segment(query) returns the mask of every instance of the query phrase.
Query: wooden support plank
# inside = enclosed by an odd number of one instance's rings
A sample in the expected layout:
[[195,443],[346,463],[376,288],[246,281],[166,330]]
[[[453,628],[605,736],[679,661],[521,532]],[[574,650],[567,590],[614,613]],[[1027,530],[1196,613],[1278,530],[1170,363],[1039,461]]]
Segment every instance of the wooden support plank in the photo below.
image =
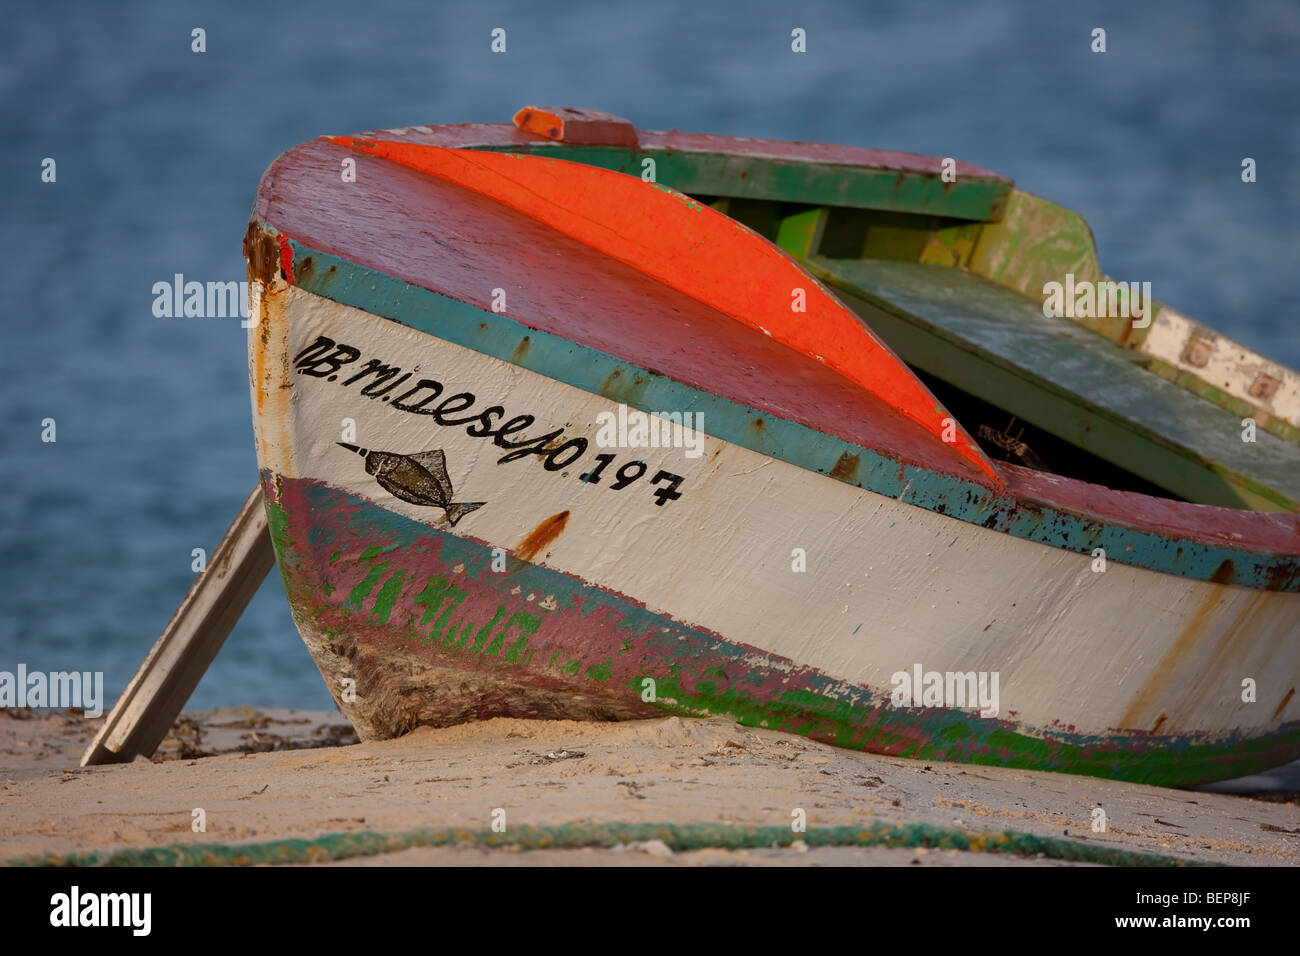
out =
[[163,739],[247,605],[275,562],[260,483],[249,495],[213,555],[205,571],[196,580],[82,758],[81,766],[131,761],[137,755],[149,756]]
[[1188,500],[1228,507],[1270,511],[1300,511],[1300,478],[1294,447],[1261,429],[1254,443],[1242,442],[1240,418],[1143,369],[1141,355],[1119,347],[1070,320],[1045,317],[1036,302],[961,271],[912,263],[812,258],[808,268],[835,290],[903,360]]
[[795,258],[804,259],[818,251],[827,218],[827,210],[823,208],[812,208],[781,218],[777,226],[775,244]]

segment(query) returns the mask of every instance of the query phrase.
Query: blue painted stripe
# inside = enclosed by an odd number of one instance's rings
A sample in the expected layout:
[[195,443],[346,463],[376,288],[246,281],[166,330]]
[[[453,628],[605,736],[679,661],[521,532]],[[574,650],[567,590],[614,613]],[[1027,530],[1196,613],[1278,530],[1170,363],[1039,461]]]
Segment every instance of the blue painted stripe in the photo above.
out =
[[934,512],[1056,548],[1084,554],[1103,547],[1109,560],[1193,579],[1226,581],[1254,589],[1300,592],[1300,563],[1292,557],[1176,539],[1045,506],[1028,505],[969,481],[925,469],[735,401],[708,393],[605,353],[305,245],[290,238],[296,284],[304,290],[384,318],[649,413],[665,409],[688,409],[705,413],[711,436],[827,476],[844,454],[858,457],[860,463],[850,484]]

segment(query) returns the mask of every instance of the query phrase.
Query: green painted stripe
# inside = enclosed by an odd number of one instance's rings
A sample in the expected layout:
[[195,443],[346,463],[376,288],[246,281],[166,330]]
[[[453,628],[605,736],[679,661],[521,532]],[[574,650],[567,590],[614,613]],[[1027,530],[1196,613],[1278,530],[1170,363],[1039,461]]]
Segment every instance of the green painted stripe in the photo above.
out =
[[1196,866],[1215,865],[1164,855],[1149,854],[1008,830],[974,832],[926,823],[896,824],[877,821],[866,827],[814,827],[797,834],[788,826],[749,827],[718,824],[616,823],[524,826],[502,832],[453,828],[411,830],[388,834],[369,831],[327,834],[311,839],[288,839],[245,844],[202,843],[83,853],[35,855],[7,861],[4,866],[238,866],[318,863],[392,853],[419,847],[462,846],[524,850],[610,847],[659,839],[675,852],[705,849],[754,849],[790,846],[798,840],[810,847],[870,847],[943,849],[1029,856],[1111,866]]
[[690,195],[752,199],[935,215],[970,220],[987,221],[999,219],[1012,188],[1010,181],[968,177],[945,184],[939,175],[905,170],[842,165],[729,154],[600,146],[577,146],[560,143],[538,143],[470,147],[486,151],[549,156],[637,176],[643,175],[643,159],[655,160],[655,181]]

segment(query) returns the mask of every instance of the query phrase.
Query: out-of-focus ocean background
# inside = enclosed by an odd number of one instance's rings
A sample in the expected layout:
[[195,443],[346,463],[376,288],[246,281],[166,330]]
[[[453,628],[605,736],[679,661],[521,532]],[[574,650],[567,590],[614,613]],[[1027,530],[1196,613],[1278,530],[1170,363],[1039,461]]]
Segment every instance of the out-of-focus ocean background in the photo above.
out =
[[[1300,366],[1300,5],[1293,0],[1235,3],[1148,0],[1144,2],[753,2],[718,4],[689,0],[410,4],[266,1],[242,4],[60,2],[8,5],[0,32],[0,254],[5,280],[0,381],[0,670],[103,670],[109,702],[120,693],[192,581],[191,549],[213,548],[256,479],[243,330],[238,319],[155,318],[151,286],[178,273],[202,282],[244,278],[240,243],[259,176],[278,153],[316,135],[407,125],[508,120],[524,104],[588,106],[625,116],[641,127],[862,145],[958,157],[1007,174],[1017,185],[1081,212],[1094,229],[1103,268],[1118,279],[1152,282],[1154,296],[1293,367]],[[326,708],[332,703],[293,626],[275,574],[259,593],[189,704],[194,707],[241,704]],[[807,53],[790,52],[792,28],[807,30]],[[490,53],[490,32],[507,30],[507,53]],[[1242,158],[1257,160],[1258,182],[1241,182]],[[57,182],[40,181],[44,157],[57,160]],[[1095,27],[1106,29],[1107,53],[1089,50]],[[57,443],[40,441],[44,418],[57,421]],[[206,53],[191,52],[193,28],[206,30]]]

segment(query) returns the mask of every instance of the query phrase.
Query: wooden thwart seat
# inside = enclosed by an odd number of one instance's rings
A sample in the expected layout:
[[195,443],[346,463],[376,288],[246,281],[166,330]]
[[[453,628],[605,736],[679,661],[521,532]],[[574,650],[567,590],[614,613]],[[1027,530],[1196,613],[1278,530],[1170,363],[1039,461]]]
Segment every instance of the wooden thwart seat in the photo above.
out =
[[1142,356],[1124,349],[1067,319],[1044,317],[1041,304],[961,270],[895,261],[812,258],[809,270],[831,285],[885,342],[909,364],[976,395],[1010,413],[1188,500],[1221,506],[1272,511],[1300,511],[1300,475],[1294,467],[1294,452],[1284,441],[1260,428],[1253,443],[1243,441],[1241,418],[1142,368]]

